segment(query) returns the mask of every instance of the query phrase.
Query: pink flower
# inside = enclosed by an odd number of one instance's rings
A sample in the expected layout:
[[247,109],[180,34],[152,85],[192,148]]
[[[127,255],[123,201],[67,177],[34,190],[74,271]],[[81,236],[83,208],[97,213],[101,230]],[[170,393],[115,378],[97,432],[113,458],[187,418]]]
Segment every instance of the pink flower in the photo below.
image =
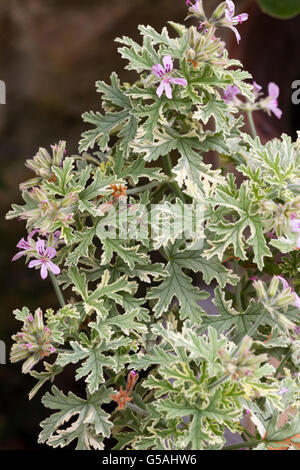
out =
[[22,257],[23,255],[27,255],[28,254],[28,250],[32,250],[33,246],[33,242],[30,243],[31,240],[35,234],[39,232],[39,230],[34,230],[28,235],[27,240],[27,242],[24,238],[24,237],[20,240],[16,246],[21,250],[12,258],[12,261],[15,261]]
[[262,87],[261,86],[257,84],[258,83],[254,81],[253,83],[254,93],[256,97],[257,97],[262,89]]
[[249,14],[245,13],[235,16],[235,6],[233,1],[231,0],[227,0],[226,3],[227,7],[225,10],[225,17],[228,23],[228,26],[232,29],[236,36],[238,44],[240,41],[241,37],[238,31],[235,27],[234,25],[240,24],[248,19],[248,15]]
[[291,231],[295,232],[299,234],[296,244],[296,248],[300,248],[300,219],[295,219],[297,218],[293,217],[291,219],[290,228],[291,226]]
[[293,287],[292,289],[288,283],[282,276],[278,276],[278,278],[282,283],[284,289],[289,289],[290,287],[292,292],[293,292],[295,301],[294,301],[293,305],[297,307],[300,311],[300,297],[295,293]]
[[43,280],[48,276],[48,269],[54,273],[52,274],[58,275],[61,269],[50,260],[56,256],[56,251],[54,248],[50,247],[45,248],[45,241],[40,239],[36,243],[36,255],[39,259],[32,260],[27,267],[31,268],[39,266],[41,267],[40,273]]
[[278,108],[278,101],[279,91],[280,93],[279,86],[272,82],[268,84],[268,91],[269,95],[267,99],[267,103],[266,108],[269,113],[273,112],[275,116],[279,119],[282,117],[282,112],[283,111]]
[[159,78],[161,82],[156,92],[159,97],[161,97],[164,91],[168,99],[172,99],[172,89],[170,83],[184,86],[188,85],[186,79],[182,78],[175,78],[170,75],[173,69],[173,62],[171,56],[163,56],[163,62],[164,68],[161,64],[157,64],[152,67],[152,72]]
[[235,97],[239,94],[240,94],[240,91],[238,87],[234,85],[229,85],[225,90],[223,96],[223,100],[228,104],[234,101]]

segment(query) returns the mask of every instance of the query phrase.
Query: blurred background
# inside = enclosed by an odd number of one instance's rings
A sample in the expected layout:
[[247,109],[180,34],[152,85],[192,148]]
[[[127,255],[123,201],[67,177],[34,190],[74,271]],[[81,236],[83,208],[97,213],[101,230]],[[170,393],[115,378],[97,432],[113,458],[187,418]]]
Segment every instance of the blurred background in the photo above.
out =
[[[1,212],[0,225],[0,283],[1,299],[0,322],[0,339],[6,343],[6,365],[0,365],[0,449],[44,449],[37,442],[40,421],[47,416],[47,412],[40,403],[41,391],[32,401],[28,402],[28,393],[35,382],[32,377],[21,375],[21,364],[11,365],[8,360],[12,334],[16,333],[20,326],[14,319],[11,311],[25,305],[32,309],[58,306],[50,281],[42,281],[37,271],[29,271],[21,260],[14,263],[9,262],[16,251],[15,246],[21,237],[26,236],[24,222],[5,221],[4,217],[12,202],[21,203],[18,185],[32,175],[24,166],[25,159],[32,157],[40,147],[48,147],[62,139],[67,141],[68,154],[76,153],[80,134],[86,129],[80,118],[83,111],[99,109],[99,98],[96,94],[94,84],[97,79],[106,80],[114,69],[123,81],[135,80],[134,74],[123,69],[125,64],[118,54],[114,37],[125,35],[139,41],[137,24],[150,24],[159,30],[170,20],[182,22],[186,14],[185,0],[65,0],[0,0],[0,79],[6,82],[6,105],[0,105],[0,208]],[[277,83],[281,90],[279,105],[284,111],[282,120],[257,114],[256,123],[261,137],[266,140],[285,132],[295,137],[300,125],[300,107],[292,104],[292,82],[300,78],[300,63],[299,44],[300,16],[286,20],[272,18],[261,11],[255,0],[241,0],[235,2],[239,12],[249,12],[249,21],[239,27],[243,40],[237,46],[234,34],[230,32],[226,37],[231,56],[240,59],[246,68],[267,93],[267,85],[271,80]],[[219,2],[214,0],[203,0],[210,10]],[[67,375],[62,379],[67,390],[70,379]]]

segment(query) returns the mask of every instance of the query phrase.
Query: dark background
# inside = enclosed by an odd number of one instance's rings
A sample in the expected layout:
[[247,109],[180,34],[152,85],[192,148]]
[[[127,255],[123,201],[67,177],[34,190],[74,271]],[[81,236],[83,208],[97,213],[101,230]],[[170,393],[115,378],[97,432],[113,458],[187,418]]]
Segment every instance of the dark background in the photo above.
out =
[[[0,320],[0,339],[7,344],[7,365],[0,365],[0,449],[42,449],[36,442],[39,431],[39,422],[47,416],[47,412],[40,403],[41,392],[29,403],[27,396],[35,381],[29,376],[21,375],[21,364],[11,365],[8,360],[12,334],[18,332],[19,324],[13,319],[12,310],[27,305],[33,312],[35,308],[57,307],[57,301],[48,280],[42,281],[38,272],[26,268],[23,261],[9,262],[16,251],[15,245],[25,233],[24,222],[5,221],[4,217],[12,202],[21,203],[18,185],[32,175],[24,166],[25,159],[32,157],[40,147],[48,147],[61,139],[66,140],[69,154],[76,152],[80,135],[85,129],[80,117],[83,112],[92,109],[99,110],[99,98],[95,93],[94,82],[100,79],[107,80],[113,70],[117,71],[122,80],[130,81],[135,76],[124,69],[125,63],[117,53],[117,45],[114,41],[115,37],[125,35],[138,40],[137,24],[150,24],[160,30],[168,20],[182,22],[186,14],[185,0],[53,0],[0,0],[0,79],[5,81],[7,89],[7,105],[0,105],[0,208],[1,212],[0,225],[0,297],[1,301]],[[299,33],[300,29],[300,17],[290,20],[275,20],[260,12],[254,0],[236,2],[240,12],[249,11],[250,20],[239,27],[243,39],[238,47],[232,32],[227,37],[231,57],[239,58],[266,92],[267,83],[274,81],[281,86],[280,106],[285,113],[281,121],[258,114],[256,120],[260,135],[265,140],[284,132],[294,135],[299,126],[299,108],[291,103],[291,83],[300,77]],[[71,377],[68,373],[63,379],[66,390],[70,387]],[[218,1],[205,0],[210,8]]]

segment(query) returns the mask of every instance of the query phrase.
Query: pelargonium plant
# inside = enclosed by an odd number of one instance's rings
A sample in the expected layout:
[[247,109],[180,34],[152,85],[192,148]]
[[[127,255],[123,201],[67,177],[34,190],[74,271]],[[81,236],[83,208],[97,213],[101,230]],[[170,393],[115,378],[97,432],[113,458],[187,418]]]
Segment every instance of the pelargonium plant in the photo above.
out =
[[[83,120],[91,126],[81,137],[78,155],[67,155],[65,142],[61,141],[48,151],[42,148],[26,164],[36,175],[20,185],[25,205],[14,205],[7,218],[25,220],[28,233],[17,245],[18,251],[12,260],[23,259],[30,269],[29,275],[51,279],[59,301],[43,312],[38,307],[34,313],[25,307],[13,313],[23,326],[14,338],[10,361],[24,361],[22,371],[36,379],[30,398],[52,384],[42,398],[43,405],[54,412],[41,423],[39,442],[54,447],[73,445],[78,449],[165,449],[169,450],[243,448],[266,450],[277,449],[299,449],[300,423],[299,407],[300,329],[300,275],[300,137],[295,143],[287,134],[263,144],[256,134],[253,113],[266,112],[266,119],[282,117],[278,102],[279,88],[271,79],[267,95],[237,60],[229,58],[225,43],[217,36],[221,27],[234,31],[238,42],[247,14],[236,15],[234,3],[230,0],[220,3],[209,19],[206,15],[202,0],[187,2],[187,26],[172,22],[159,33],[150,26],[138,26],[143,39],[138,43],[127,37],[118,38],[120,55],[127,61],[126,68],[137,73],[136,83],[121,83],[113,72],[109,84],[100,81],[95,85],[102,98],[102,111],[84,113]],[[83,394],[65,393],[55,385],[56,378],[71,363]],[[240,434],[240,444],[226,445],[228,432]]]

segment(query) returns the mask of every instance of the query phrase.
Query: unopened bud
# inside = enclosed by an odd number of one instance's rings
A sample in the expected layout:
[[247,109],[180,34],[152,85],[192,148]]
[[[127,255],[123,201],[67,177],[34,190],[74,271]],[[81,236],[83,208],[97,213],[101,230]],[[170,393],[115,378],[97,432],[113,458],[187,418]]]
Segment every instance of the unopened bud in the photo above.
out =
[[214,21],[216,21],[220,19],[224,16],[226,7],[226,2],[224,2],[217,6],[217,7],[214,11],[211,19]]
[[279,314],[278,316],[278,320],[281,324],[289,329],[295,329],[296,327],[295,323],[294,323],[290,320],[284,315],[283,314]]
[[278,289],[279,283],[279,278],[276,276],[274,276],[271,281],[268,291],[268,293],[270,297],[274,297],[276,294]]
[[276,305],[279,307],[286,307],[295,302],[295,296],[290,290],[286,290],[282,292],[282,293],[278,298],[276,301]]
[[260,280],[253,282],[253,285],[257,292],[258,297],[261,299],[265,299],[267,297],[267,293],[264,286],[263,282]]

